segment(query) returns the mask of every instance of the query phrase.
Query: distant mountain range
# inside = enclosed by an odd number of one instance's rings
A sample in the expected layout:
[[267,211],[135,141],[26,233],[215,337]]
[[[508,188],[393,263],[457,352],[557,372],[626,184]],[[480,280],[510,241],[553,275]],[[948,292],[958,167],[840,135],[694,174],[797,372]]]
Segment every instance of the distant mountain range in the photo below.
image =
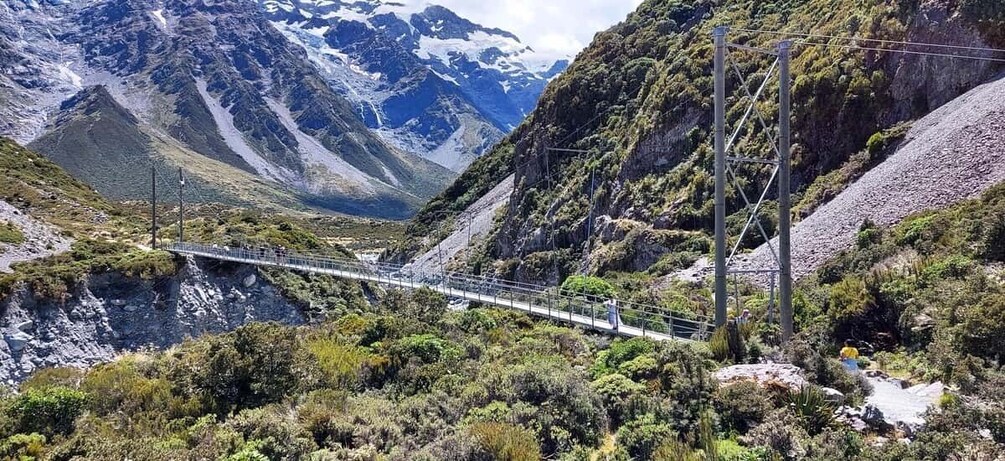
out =
[[407,151],[428,153],[427,158],[458,171],[519,124],[534,107],[546,84],[567,67],[568,61],[544,61],[512,33],[475,24],[440,6],[415,6],[381,1],[283,0],[258,0],[272,23],[292,41],[304,47],[313,61],[339,91],[356,105],[365,122],[393,144]]
[[186,169],[199,199],[300,208],[306,206],[342,212],[397,218],[406,217],[529,113],[546,84],[566,63],[542,63],[511,34],[473,24],[441,7],[414,8],[382,2],[295,1],[101,0],[67,1],[7,0],[0,4],[0,133],[32,146],[112,198],[145,198],[149,189],[149,164]]

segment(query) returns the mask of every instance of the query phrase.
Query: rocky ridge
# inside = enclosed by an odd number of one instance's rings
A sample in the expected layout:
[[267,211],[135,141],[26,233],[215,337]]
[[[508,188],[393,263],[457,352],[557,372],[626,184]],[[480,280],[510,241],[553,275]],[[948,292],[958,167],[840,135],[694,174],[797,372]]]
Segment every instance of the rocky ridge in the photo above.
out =
[[0,223],[9,223],[19,230],[24,236],[24,242],[17,244],[0,243],[0,273],[10,271],[12,264],[41,258],[67,251],[72,243],[72,239],[63,236],[58,230],[47,224],[31,217],[4,201],[0,199]]

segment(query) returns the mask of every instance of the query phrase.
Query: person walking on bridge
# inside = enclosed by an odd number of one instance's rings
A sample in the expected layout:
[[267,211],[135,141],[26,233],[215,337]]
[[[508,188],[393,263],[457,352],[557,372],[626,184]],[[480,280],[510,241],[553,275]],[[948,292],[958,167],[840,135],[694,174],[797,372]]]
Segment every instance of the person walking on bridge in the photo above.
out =
[[614,330],[618,330],[620,322],[617,301],[612,298],[605,302],[605,306],[607,309],[607,313],[608,321],[611,325]]

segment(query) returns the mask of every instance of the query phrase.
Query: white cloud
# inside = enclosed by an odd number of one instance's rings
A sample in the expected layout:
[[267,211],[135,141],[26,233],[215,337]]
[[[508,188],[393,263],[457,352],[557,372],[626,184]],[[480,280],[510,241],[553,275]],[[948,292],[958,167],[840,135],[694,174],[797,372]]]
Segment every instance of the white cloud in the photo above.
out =
[[542,55],[556,59],[574,56],[591,42],[595,34],[621,21],[641,4],[642,0],[429,0],[429,3],[439,4],[453,10],[459,15],[487,27],[496,27],[512,32]]

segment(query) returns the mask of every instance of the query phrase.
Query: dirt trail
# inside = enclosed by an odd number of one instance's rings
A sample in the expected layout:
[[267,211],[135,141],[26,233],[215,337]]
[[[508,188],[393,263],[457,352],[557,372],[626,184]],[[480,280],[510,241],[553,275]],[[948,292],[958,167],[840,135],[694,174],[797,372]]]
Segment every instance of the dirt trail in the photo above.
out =
[[[882,226],[895,224],[912,214],[925,210],[944,208],[960,201],[977,197],[991,186],[1005,181],[1005,78],[978,87],[934,111],[914,124],[900,149],[885,161],[871,170],[831,201],[794,227],[792,233],[793,276],[797,279],[810,274],[842,250],[851,247],[861,223],[867,218]],[[738,269],[770,268],[773,262],[770,251],[765,244],[736,264]]]

